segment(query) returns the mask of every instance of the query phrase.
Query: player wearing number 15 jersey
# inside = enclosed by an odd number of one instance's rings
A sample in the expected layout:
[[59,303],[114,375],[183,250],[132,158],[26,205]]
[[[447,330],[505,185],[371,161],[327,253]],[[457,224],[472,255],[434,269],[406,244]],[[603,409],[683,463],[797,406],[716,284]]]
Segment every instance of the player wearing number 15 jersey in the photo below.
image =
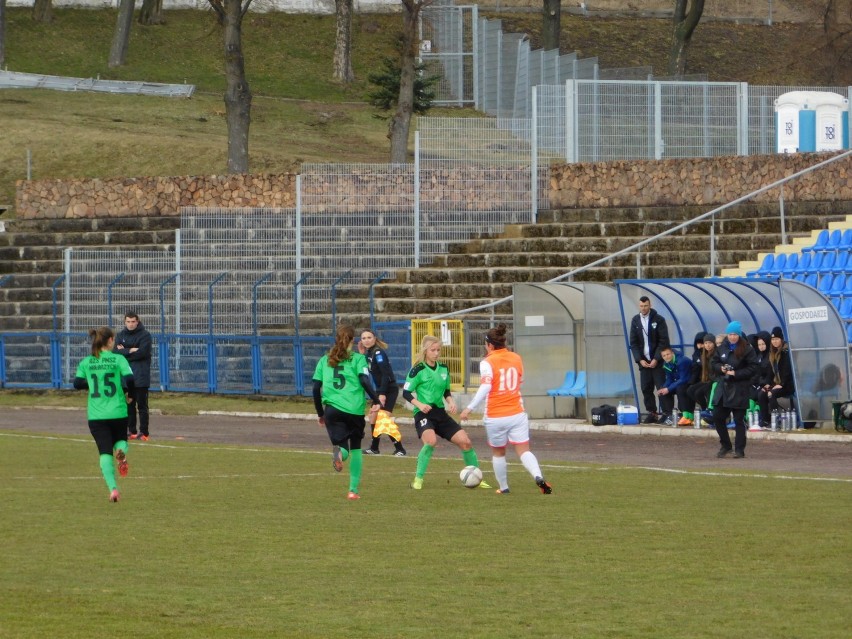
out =
[[101,472],[110,491],[110,502],[118,502],[120,497],[115,476],[114,460],[118,462],[119,475],[123,477],[128,474],[127,453],[128,447],[127,442],[128,394],[134,391],[134,380],[132,371],[125,357],[111,352],[115,342],[113,330],[107,326],[88,331],[92,339],[91,355],[84,358],[77,367],[73,384],[76,390],[88,389],[87,413],[89,429],[98,447]]
[[529,426],[520,391],[524,371],[521,357],[506,348],[506,325],[502,323],[486,332],[485,340],[486,357],[480,362],[480,387],[468,406],[462,412],[460,417],[463,422],[477,406],[485,400],[484,420],[489,444],[492,449],[494,471],[499,483],[498,493],[509,493],[506,453],[507,444],[512,444],[523,465],[533,478],[543,494],[550,494],[552,489],[549,483],[544,479],[537,459],[529,447]]

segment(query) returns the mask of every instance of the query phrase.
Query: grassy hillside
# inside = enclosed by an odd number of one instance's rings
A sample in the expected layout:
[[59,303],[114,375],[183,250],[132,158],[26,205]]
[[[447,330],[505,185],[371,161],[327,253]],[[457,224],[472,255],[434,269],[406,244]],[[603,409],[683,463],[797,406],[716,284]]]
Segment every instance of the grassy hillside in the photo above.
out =
[[[127,66],[110,70],[106,63],[115,21],[114,10],[56,10],[56,20],[50,26],[33,23],[28,9],[9,9],[8,15],[6,57],[9,70],[72,76],[196,84],[197,94],[190,100],[28,90],[0,90],[0,204],[14,201],[14,180],[26,178],[26,149],[33,151],[32,178],[212,174],[226,170],[226,128],[222,98],[224,83],[220,30],[209,11],[168,11],[166,25],[156,28],[133,25]],[[247,17],[243,31],[247,72],[254,96],[250,146],[250,167],[253,172],[293,171],[304,161],[383,162],[387,160],[386,124],[364,100],[369,87],[365,77],[385,55],[390,55],[402,22],[400,15],[368,15],[355,17],[353,50],[356,82],[347,88],[331,80],[335,17],[282,14],[260,14]],[[689,72],[706,74],[710,80],[733,80],[778,84],[827,84],[827,71],[814,61],[816,25],[741,25],[707,22],[695,34]],[[666,20],[594,19],[565,16],[563,48],[598,57],[603,67],[653,66],[655,74],[664,74],[670,27]],[[536,14],[501,14],[505,31],[526,31],[537,46],[540,20]]]

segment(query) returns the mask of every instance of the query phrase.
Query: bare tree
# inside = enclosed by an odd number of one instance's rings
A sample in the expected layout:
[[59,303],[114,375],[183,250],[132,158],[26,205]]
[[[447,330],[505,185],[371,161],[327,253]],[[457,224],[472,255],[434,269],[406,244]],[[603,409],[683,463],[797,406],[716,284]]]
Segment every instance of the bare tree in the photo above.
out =
[[6,0],[0,0],[0,65],[5,64],[5,42],[6,20]]
[[135,5],[135,0],[120,0],[119,10],[112,44],[107,65],[111,68],[124,65],[126,61],[126,57],[128,48],[132,22]]
[[150,26],[165,24],[165,19],[163,9],[163,0],[143,0],[138,19],[139,24]]
[[561,0],[543,0],[542,27],[542,49],[545,50],[560,49],[561,20]]
[[33,5],[32,18],[35,22],[49,23],[53,21],[52,6],[52,0],[35,0]]
[[249,166],[248,157],[248,147],[252,96],[246,76],[241,41],[241,27],[243,19],[253,0],[208,0],[216,13],[219,21],[223,26],[225,69],[227,87],[224,98],[228,131],[228,151],[227,170],[229,174],[248,173]]
[[829,0],[824,13],[824,29],[830,59],[829,70],[829,82],[846,85],[852,83],[852,2],[848,0]]
[[433,0],[401,0],[403,5],[403,31],[401,40],[399,97],[394,115],[390,118],[388,137],[391,143],[390,156],[390,163],[405,163],[407,159],[408,140],[412,115],[414,107],[415,66],[418,49],[417,27],[420,14],[423,8],[432,4]]
[[672,44],[669,56],[668,69],[668,74],[672,76],[684,75],[687,67],[687,53],[691,38],[702,16],[704,5],[704,0],[675,0]]
[[352,67],[351,50],[353,0],[335,0],[336,12],[336,37],[333,64],[333,76],[335,80],[345,83],[351,83],[355,78]]

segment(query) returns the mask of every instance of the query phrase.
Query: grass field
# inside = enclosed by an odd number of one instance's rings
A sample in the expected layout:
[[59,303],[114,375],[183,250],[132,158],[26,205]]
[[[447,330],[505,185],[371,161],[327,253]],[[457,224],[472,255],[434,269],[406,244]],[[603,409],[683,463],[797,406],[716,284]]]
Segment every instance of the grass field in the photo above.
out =
[[312,453],[250,447],[152,443],[130,446],[131,475],[120,481],[123,499],[110,505],[90,438],[0,432],[0,480],[3,508],[0,529],[4,542],[0,589],[0,636],[8,639],[112,636],[128,638],[403,637],[705,638],[778,637],[839,638],[849,634],[849,515],[852,504],[848,483],[741,473],[663,473],[641,468],[544,463],[555,494],[541,496],[518,465],[510,465],[511,495],[462,488],[457,477],[461,459],[434,459],[423,492],[407,488],[416,460],[387,457],[366,459],[361,501],[346,501],[347,475],[333,473],[327,451]]

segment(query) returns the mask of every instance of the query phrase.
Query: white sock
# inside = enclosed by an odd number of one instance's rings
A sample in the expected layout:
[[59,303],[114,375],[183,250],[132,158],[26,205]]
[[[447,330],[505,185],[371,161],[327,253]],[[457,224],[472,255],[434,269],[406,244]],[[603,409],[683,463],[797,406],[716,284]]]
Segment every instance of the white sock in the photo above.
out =
[[520,456],[520,460],[525,468],[534,478],[543,477],[538,461],[534,454],[530,451],[527,451]]
[[509,488],[507,474],[507,462],[505,456],[500,457],[494,456],[492,459],[492,464],[494,473],[498,481],[501,490],[505,490]]

